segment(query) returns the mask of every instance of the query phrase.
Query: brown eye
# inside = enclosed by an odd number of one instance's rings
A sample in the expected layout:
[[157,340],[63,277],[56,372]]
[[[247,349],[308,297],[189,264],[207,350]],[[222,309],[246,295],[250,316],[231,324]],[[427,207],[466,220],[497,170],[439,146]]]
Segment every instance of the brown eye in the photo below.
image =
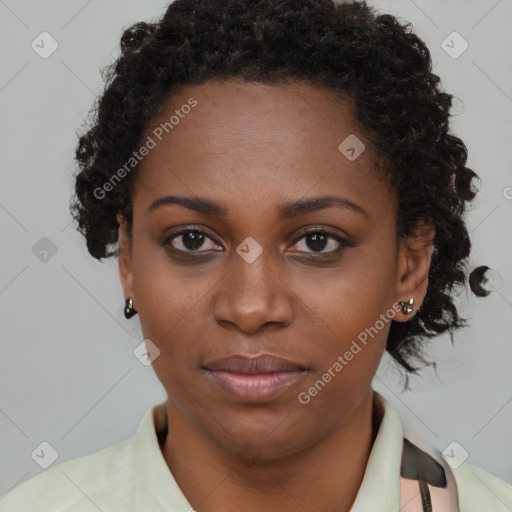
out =
[[[321,230],[305,232],[300,239],[291,247],[299,252],[304,252],[312,254],[318,253],[321,254],[335,253],[348,244],[346,240],[330,232]],[[329,250],[323,250],[327,248]]]
[[305,238],[307,247],[311,249],[316,252],[320,252],[328,245],[329,237],[323,233],[315,233],[311,234],[307,234]]
[[[165,245],[171,245],[172,249],[183,252],[200,252],[197,250],[201,249],[205,251],[216,250],[219,246],[209,237],[204,233],[198,230],[185,230],[174,234],[166,239]],[[210,241],[210,244],[205,242]]]

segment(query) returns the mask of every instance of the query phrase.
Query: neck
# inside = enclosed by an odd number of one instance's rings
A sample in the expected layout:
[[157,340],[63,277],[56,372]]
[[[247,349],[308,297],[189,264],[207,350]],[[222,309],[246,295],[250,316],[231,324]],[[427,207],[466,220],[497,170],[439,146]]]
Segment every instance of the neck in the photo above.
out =
[[269,509],[284,512],[315,510],[343,512],[350,510],[362,482],[368,459],[380,422],[373,409],[373,393],[370,389],[347,420],[318,443],[290,456],[277,459],[243,459],[234,456],[213,443],[194,427],[172,401],[168,400],[169,433],[162,445],[163,455],[176,481],[189,502],[196,511],[221,512],[228,510],[260,511],[268,505]]

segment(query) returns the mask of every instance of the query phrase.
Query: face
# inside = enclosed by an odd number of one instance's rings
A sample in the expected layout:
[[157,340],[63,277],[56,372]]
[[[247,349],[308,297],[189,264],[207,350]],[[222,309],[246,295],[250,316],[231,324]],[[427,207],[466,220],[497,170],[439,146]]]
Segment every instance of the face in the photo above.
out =
[[[131,246],[122,223],[119,262],[125,297],[132,297],[145,336],[161,350],[152,367],[168,393],[168,407],[219,447],[233,454],[255,451],[263,457],[279,457],[308,448],[348,422],[368,390],[383,353],[392,314],[397,322],[409,319],[392,306],[413,296],[418,305],[426,292],[430,253],[396,240],[396,197],[386,183],[377,178],[368,141],[358,128],[350,100],[336,102],[328,91],[304,83],[270,86],[233,80],[183,87],[169,96],[162,112],[149,125],[144,139],[151,148],[140,164],[133,191],[133,235]],[[340,151],[339,146],[348,136],[355,136],[367,147],[355,160]]]

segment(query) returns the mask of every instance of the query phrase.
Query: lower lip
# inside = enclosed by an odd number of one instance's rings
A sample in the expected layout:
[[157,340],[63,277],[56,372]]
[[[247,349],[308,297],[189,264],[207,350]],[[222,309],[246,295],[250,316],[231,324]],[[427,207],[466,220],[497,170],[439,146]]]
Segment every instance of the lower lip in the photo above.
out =
[[306,371],[287,371],[264,374],[242,374],[225,371],[214,371],[208,370],[208,374],[212,376],[214,381],[238,400],[245,403],[259,403],[268,401],[275,397],[288,387],[297,382],[303,375]]

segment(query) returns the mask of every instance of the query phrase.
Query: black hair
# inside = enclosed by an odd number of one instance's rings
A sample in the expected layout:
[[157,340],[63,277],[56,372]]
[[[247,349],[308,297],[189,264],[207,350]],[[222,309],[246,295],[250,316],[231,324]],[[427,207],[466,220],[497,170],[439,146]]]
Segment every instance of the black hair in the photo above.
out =
[[[448,331],[453,343],[453,332],[467,323],[459,314],[453,300],[457,288],[466,285],[466,267],[471,245],[463,217],[468,204],[477,194],[471,182],[479,176],[466,166],[467,149],[462,140],[448,131],[453,96],[441,90],[439,77],[433,73],[430,51],[408,24],[389,14],[380,14],[363,1],[337,2],[330,0],[174,0],[159,21],[134,23],[122,33],[120,57],[104,70],[105,90],[95,105],[93,121],[79,139],[75,157],[79,168],[71,211],[93,257],[100,259],[117,255],[118,225],[116,214],[123,214],[131,233],[132,213],[131,192],[137,168],[101,198],[96,193],[129,158],[139,145],[148,123],[159,111],[169,93],[179,86],[233,78],[274,85],[291,81],[304,81],[333,91],[352,100],[360,129],[370,141],[383,173],[396,191],[398,200],[397,233],[400,238],[411,235],[419,220],[431,223],[436,230],[427,292],[420,310],[407,322],[392,321],[386,349],[399,364],[409,372],[416,371],[409,359],[416,357],[424,361],[419,352],[425,337],[433,337]],[[482,273],[473,276],[479,283],[485,278]]]

